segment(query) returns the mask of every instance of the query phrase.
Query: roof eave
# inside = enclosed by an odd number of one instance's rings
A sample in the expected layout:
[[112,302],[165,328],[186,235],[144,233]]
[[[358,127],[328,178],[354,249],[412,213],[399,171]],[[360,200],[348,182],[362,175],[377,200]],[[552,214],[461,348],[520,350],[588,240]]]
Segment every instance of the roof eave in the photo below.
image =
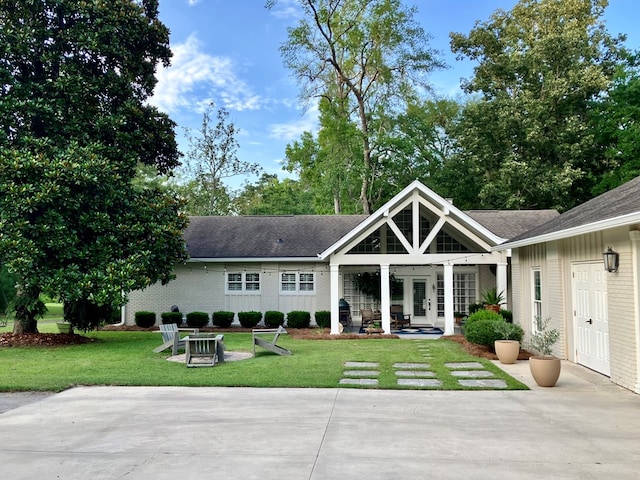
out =
[[312,257],[232,257],[223,258],[219,257],[190,257],[187,261],[187,263],[223,263],[227,262],[231,263],[254,262],[314,262],[323,261],[317,256]]
[[635,212],[628,214],[579,226],[528,238],[512,242],[507,242],[492,248],[492,250],[498,250],[511,249],[559,240],[584,234],[588,234],[607,229],[624,226],[640,222],[640,212]]

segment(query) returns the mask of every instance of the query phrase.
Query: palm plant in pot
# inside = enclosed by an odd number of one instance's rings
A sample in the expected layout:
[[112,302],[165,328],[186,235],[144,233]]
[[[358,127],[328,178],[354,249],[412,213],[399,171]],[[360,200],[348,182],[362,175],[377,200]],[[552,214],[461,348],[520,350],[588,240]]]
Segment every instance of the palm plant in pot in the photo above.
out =
[[534,379],[539,386],[547,387],[551,387],[555,385],[559,377],[561,369],[561,363],[559,358],[552,355],[552,348],[559,338],[559,334],[558,330],[549,328],[550,318],[543,320],[539,317],[536,319],[537,327],[537,331],[532,334],[529,343],[530,348],[540,354],[529,358],[530,371]]
[[504,364],[514,364],[518,358],[520,351],[520,343],[524,334],[522,328],[518,325],[504,321],[499,321],[495,323],[494,331],[500,339],[495,340],[494,345],[495,352],[500,362]]
[[504,292],[497,292],[497,288],[488,288],[482,295],[482,300],[485,307],[488,310],[494,311],[495,313],[499,313],[500,309],[500,305],[504,303]]

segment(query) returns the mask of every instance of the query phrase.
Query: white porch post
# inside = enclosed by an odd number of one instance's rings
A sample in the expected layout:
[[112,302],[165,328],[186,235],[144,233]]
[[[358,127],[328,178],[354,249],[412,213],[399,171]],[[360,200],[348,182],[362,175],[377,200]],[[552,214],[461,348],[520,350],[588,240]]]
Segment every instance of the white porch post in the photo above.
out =
[[339,325],[339,305],[340,287],[339,264],[330,264],[330,298],[331,306],[330,310],[331,326],[331,334],[340,334]]
[[381,272],[380,271],[381,286],[381,311],[382,327],[385,334],[389,334],[391,332],[390,327],[390,280],[389,276],[390,272],[390,264],[380,264]]
[[496,281],[497,293],[503,293],[504,302],[500,308],[509,310],[508,299],[508,293],[507,270],[507,263],[498,263],[496,271]]
[[444,335],[454,335],[454,313],[453,268],[453,264],[448,263],[444,265],[444,296],[445,318],[445,324]]

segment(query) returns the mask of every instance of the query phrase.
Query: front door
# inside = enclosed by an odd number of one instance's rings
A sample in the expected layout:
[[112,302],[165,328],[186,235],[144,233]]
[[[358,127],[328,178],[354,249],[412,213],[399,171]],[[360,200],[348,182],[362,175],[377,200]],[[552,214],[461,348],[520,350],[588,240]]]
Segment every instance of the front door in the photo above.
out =
[[605,375],[610,375],[609,346],[606,274],[602,262],[593,262],[595,263],[576,264],[572,266],[574,324],[577,338],[577,363],[594,370]]
[[430,276],[425,278],[415,279],[412,280],[412,323],[419,324],[434,324],[434,315],[437,307],[430,293],[432,289],[432,281]]

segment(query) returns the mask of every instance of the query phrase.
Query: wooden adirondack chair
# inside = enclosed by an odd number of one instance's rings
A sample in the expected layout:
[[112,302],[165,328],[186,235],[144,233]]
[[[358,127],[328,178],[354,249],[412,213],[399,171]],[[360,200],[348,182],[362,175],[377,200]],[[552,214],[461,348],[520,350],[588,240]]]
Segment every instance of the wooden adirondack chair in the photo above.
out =
[[[283,326],[279,326],[278,329],[252,329],[253,345],[253,353],[255,357],[255,349],[256,345],[268,350],[279,355],[292,355],[291,351],[276,344],[280,335],[288,333]],[[269,340],[260,337],[260,335],[266,335],[274,334],[273,338]]]
[[169,324],[161,324],[159,325],[163,343],[153,351],[158,353],[170,348],[172,349],[172,355],[177,355],[180,349],[185,349],[185,341],[180,338],[179,331],[188,331],[193,334],[197,334],[199,329],[179,329],[175,323]]

